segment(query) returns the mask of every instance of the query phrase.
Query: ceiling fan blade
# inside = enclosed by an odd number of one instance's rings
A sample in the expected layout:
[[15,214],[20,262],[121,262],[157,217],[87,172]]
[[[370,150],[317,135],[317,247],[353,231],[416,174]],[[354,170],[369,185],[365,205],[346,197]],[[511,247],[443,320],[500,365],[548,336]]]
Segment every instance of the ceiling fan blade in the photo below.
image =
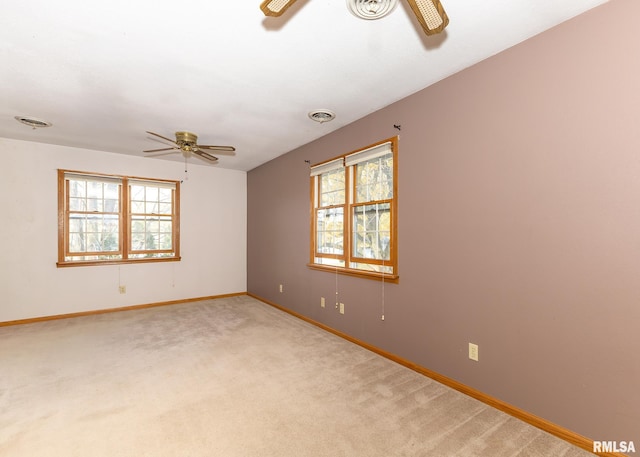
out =
[[233,154],[236,149],[234,147],[230,146],[205,145],[197,145],[197,148],[201,150],[203,149],[215,151],[222,153]]
[[148,131],[145,132],[149,134],[150,134],[170,142],[174,144],[177,144],[175,140],[170,139],[156,133]]
[[193,150],[192,152],[202,158],[209,161],[214,163],[218,161],[218,158],[214,156],[203,151],[197,150]]
[[166,148],[147,150],[142,151],[146,153],[151,153],[164,151],[173,150],[179,150],[179,148],[173,147],[168,147],[170,148]]
[[266,16],[279,16],[283,14],[289,6],[290,6],[297,0],[266,0],[261,3],[260,8]]
[[447,15],[439,0],[407,0],[415,14],[418,21],[427,35],[431,35],[439,33],[448,25],[449,20]]
[[148,155],[144,157],[146,158],[154,158],[169,155],[177,153],[174,151],[173,152],[169,152],[157,153],[152,155]]

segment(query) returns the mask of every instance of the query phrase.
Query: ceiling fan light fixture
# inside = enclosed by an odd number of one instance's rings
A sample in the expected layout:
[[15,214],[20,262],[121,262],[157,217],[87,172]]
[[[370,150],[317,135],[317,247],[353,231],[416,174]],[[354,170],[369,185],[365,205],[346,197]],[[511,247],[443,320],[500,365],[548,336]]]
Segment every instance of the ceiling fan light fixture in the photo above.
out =
[[19,122],[26,125],[31,127],[34,129],[39,128],[43,128],[52,126],[52,123],[39,119],[31,117],[25,116],[15,116],[14,118]]
[[291,6],[296,0],[266,0],[261,3],[260,8],[266,16],[279,16],[283,14],[289,6]]
[[379,19],[389,14],[397,6],[398,0],[346,0],[348,9],[357,17],[368,20],[372,20]]
[[420,24],[427,35],[432,35],[440,32],[448,25],[449,20],[447,15],[439,0],[407,0]]
[[314,121],[321,123],[328,122],[336,118],[336,114],[330,110],[324,109],[317,109],[319,110],[314,110],[308,113],[308,117]]

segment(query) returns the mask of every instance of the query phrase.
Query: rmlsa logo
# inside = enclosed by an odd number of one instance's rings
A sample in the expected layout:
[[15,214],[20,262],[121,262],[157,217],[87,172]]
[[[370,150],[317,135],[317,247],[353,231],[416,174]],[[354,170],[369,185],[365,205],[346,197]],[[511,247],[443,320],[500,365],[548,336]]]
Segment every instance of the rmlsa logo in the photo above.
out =
[[635,452],[635,446],[633,441],[593,441],[593,452]]

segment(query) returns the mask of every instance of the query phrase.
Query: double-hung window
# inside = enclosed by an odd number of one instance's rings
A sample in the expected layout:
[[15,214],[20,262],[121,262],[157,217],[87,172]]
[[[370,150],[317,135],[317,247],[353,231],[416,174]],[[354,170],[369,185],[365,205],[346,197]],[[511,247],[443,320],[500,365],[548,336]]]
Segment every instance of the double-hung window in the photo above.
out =
[[180,260],[179,249],[179,182],[175,181],[117,176],[62,170],[58,170],[58,266],[86,265]]
[[311,167],[312,210],[310,267],[375,278],[397,279],[397,136],[360,150],[330,160]]

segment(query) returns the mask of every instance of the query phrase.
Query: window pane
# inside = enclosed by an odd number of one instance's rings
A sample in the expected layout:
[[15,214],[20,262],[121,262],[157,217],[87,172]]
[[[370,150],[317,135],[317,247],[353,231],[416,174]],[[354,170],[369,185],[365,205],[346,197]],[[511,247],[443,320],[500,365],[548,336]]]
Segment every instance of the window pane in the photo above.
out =
[[130,188],[130,199],[133,201],[144,201],[145,199],[145,186],[139,185],[131,185]]
[[345,203],[345,172],[343,168],[325,173],[320,176],[320,206],[323,207],[335,205],[340,205]]
[[145,213],[150,214],[158,214],[158,202],[156,201],[147,201],[145,205]]
[[145,186],[146,195],[145,196],[145,200],[149,202],[158,202],[159,189],[157,187],[153,187]]
[[91,198],[102,199],[103,197],[103,184],[102,182],[94,181],[87,181],[87,197]]
[[172,249],[172,243],[173,239],[172,234],[173,223],[170,217],[146,216],[132,216],[131,231],[131,251],[156,250],[163,250]]
[[119,199],[117,198],[113,199],[109,198],[111,199],[105,199],[103,204],[104,206],[104,211],[107,212],[115,213],[119,212]]
[[102,199],[94,198],[88,198],[87,201],[87,211],[102,212],[103,210]]
[[393,160],[392,153],[384,156],[376,158],[357,164],[355,173],[356,195],[356,203],[393,199]]
[[143,233],[145,228],[145,225],[144,220],[140,220],[136,218],[134,220],[133,218],[131,225],[131,229],[132,233]]
[[134,250],[145,250],[145,234],[146,233],[142,232],[131,233],[131,249]]
[[146,223],[145,231],[151,233],[157,233],[159,230],[159,222],[156,220],[151,218],[147,218]]
[[171,233],[161,233],[158,239],[158,245],[159,249],[164,250],[168,250],[172,249],[172,237]]
[[159,252],[147,252],[143,253],[133,253],[129,255],[129,259],[137,259],[162,258],[166,258],[173,257],[175,254],[171,252],[167,253]]
[[164,188],[159,188],[159,201],[162,202],[171,202],[172,200],[172,189]]
[[352,262],[350,265],[351,268],[367,271],[383,273],[388,274],[393,274],[393,268],[392,266],[367,263],[356,262]]
[[341,259],[337,259],[332,257],[315,257],[314,259],[314,263],[320,265],[334,266],[343,267],[345,266],[345,261]]
[[70,197],[74,197],[85,198],[86,196],[86,181],[82,180],[83,181],[72,179],[69,182],[69,191]]
[[316,225],[317,240],[316,253],[329,254],[344,255],[344,208],[338,206],[337,208],[321,209],[317,210]]
[[70,198],[69,201],[69,210],[72,211],[86,211],[86,200],[83,198]]
[[70,214],[69,243],[69,252],[102,252],[119,251],[119,242],[118,215],[88,214]]
[[104,186],[104,195],[105,199],[117,201],[119,200],[119,184],[111,183],[105,183]]
[[85,238],[84,233],[70,233],[69,238],[69,252],[86,252],[85,245]]
[[353,249],[352,253],[353,257],[382,260],[390,260],[390,244],[391,224],[390,203],[381,204],[365,205],[354,207],[353,212]]
[[[139,184],[130,185],[131,192],[131,210],[133,214],[131,220],[131,251],[164,250],[171,250],[173,242],[173,192],[170,188]],[[157,257],[154,253],[146,253],[142,257]]]
[[132,213],[143,214],[144,214],[145,210],[145,205],[144,201],[131,201],[131,207],[130,205],[131,211]]
[[98,181],[71,179],[69,181],[69,211],[113,212],[116,213],[119,211],[119,185],[114,183],[110,183]]

